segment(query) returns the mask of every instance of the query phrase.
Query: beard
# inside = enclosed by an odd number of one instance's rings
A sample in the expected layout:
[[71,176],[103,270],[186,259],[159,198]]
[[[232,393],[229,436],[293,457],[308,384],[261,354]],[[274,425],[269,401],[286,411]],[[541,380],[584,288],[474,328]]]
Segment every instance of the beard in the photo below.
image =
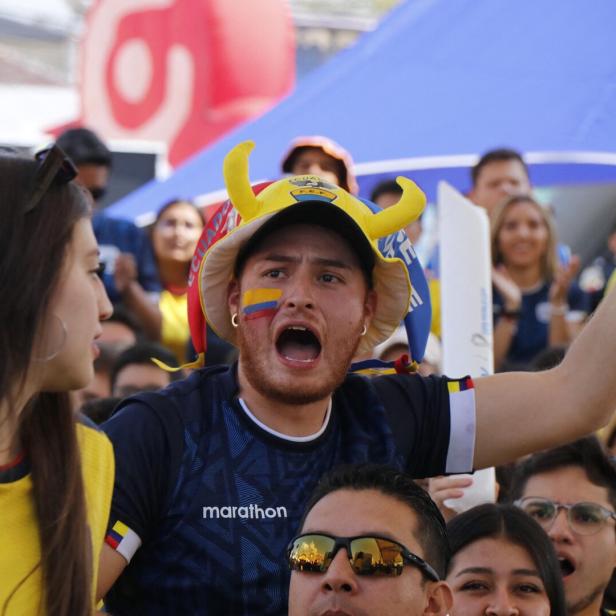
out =
[[343,383],[349,367],[359,345],[360,340],[359,335],[355,337],[340,342],[331,352],[330,369],[324,377],[315,380],[311,383],[302,384],[300,379],[290,383],[288,377],[277,374],[277,367],[270,364],[266,359],[267,354],[262,352],[255,340],[240,326],[237,332],[237,342],[239,349],[240,362],[245,376],[252,387],[263,396],[277,402],[290,405],[303,405],[313,403],[327,398]]
[[602,596],[608,584],[607,582],[598,586],[591,592],[579,599],[574,603],[567,602],[567,613],[571,615],[579,613],[589,607],[597,598]]

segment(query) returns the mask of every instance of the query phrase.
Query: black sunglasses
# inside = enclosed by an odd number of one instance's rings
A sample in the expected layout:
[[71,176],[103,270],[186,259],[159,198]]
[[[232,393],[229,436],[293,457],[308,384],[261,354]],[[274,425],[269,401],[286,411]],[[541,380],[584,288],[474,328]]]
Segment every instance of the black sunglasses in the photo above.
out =
[[35,155],[35,159],[40,163],[34,179],[34,187],[24,209],[24,213],[30,212],[37,206],[52,184],[65,184],[74,179],[77,175],[77,170],[75,166],[59,146],[55,145],[50,148],[39,151]]
[[416,567],[428,578],[433,581],[439,581],[439,575],[428,563],[401,544],[389,538],[372,535],[349,537],[338,537],[321,533],[306,533],[293,538],[287,548],[287,558],[290,569],[294,571],[322,573],[326,572],[340,548],[345,548],[351,568],[358,575],[391,577],[400,576],[406,563]]

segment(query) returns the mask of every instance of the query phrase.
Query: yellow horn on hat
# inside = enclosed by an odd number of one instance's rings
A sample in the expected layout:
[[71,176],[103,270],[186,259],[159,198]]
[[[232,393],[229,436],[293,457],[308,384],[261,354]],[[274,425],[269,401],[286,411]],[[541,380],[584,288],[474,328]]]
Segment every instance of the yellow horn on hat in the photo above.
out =
[[239,144],[229,151],[225,157],[223,167],[223,172],[225,183],[229,197],[234,206],[239,212],[244,220],[249,220],[255,217],[259,212],[259,204],[252,189],[249,176],[248,159],[250,153],[255,145],[253,141],[246,141]]
[[403,190],[400,200],[395,204],[374,215],[367,217],[366,226],[369,235],[373,240],[381,238],[396,232],[413,222],[420,216],[424,209],[426,204],[426,198],[424,194],[417,186],[414,182],[407,178],[400,176],[396,178],[398,184]]

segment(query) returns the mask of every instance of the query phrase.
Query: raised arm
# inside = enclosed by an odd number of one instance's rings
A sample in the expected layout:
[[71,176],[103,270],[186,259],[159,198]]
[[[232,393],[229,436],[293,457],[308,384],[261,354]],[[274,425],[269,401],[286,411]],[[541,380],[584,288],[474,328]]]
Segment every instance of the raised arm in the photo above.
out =
[[474,463],[476,468],[494,466],[517,458],[525,454],[574,440],[607,424],[616,408],[616,292],[612,291],[605,299],[570,348],[563,362],[552,370],[536,373],[505,373],[476,380],[477,430]]

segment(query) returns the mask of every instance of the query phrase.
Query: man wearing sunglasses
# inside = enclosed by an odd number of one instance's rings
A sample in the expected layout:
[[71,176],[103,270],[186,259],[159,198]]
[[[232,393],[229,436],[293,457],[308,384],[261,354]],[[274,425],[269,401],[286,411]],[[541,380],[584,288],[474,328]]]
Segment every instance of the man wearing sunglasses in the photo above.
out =
[[[103,280],[108,296],[114,304],[121,302],[130,310],[141,304],[134,297],[144,290],[153,297],[161,290],[157,269],[150,242],[142,230],[130,221],[111,218],[99,207],[92,220],[94,232],[99,245],[101,262],[105,265]],[[56,142],[73,162],[78,170],[75,181],[85,187],[90,193],[96,205],[105,195],[112,165],[112,154],[97,134],[86,128],[79,127],[66,130],[60,135]]]
[[512,486],[512,493],[515,503],[535,519],[546,531],[553,542],[561,565],[569,615],[590,616],[612,613],[601,609],[605,593],[616,566],[616,467],[603,451],[596,437],[588,437],[570,444],[533,455],[520,465],[516,472]]
[[309,501],[297,536],[292,539],[287,549],[287,560],[291,573],[289,597],[289,616],[310,616],[331,613],[357,616],[377,614],[381,616],[396,615],[419,616],[425,614],[446,615],[453,602],[450,588],[442,581],[448,557],[448,546],[443,518],[429,496],[406,475],[390,467],[380,465],[341,466],[323,478]]

